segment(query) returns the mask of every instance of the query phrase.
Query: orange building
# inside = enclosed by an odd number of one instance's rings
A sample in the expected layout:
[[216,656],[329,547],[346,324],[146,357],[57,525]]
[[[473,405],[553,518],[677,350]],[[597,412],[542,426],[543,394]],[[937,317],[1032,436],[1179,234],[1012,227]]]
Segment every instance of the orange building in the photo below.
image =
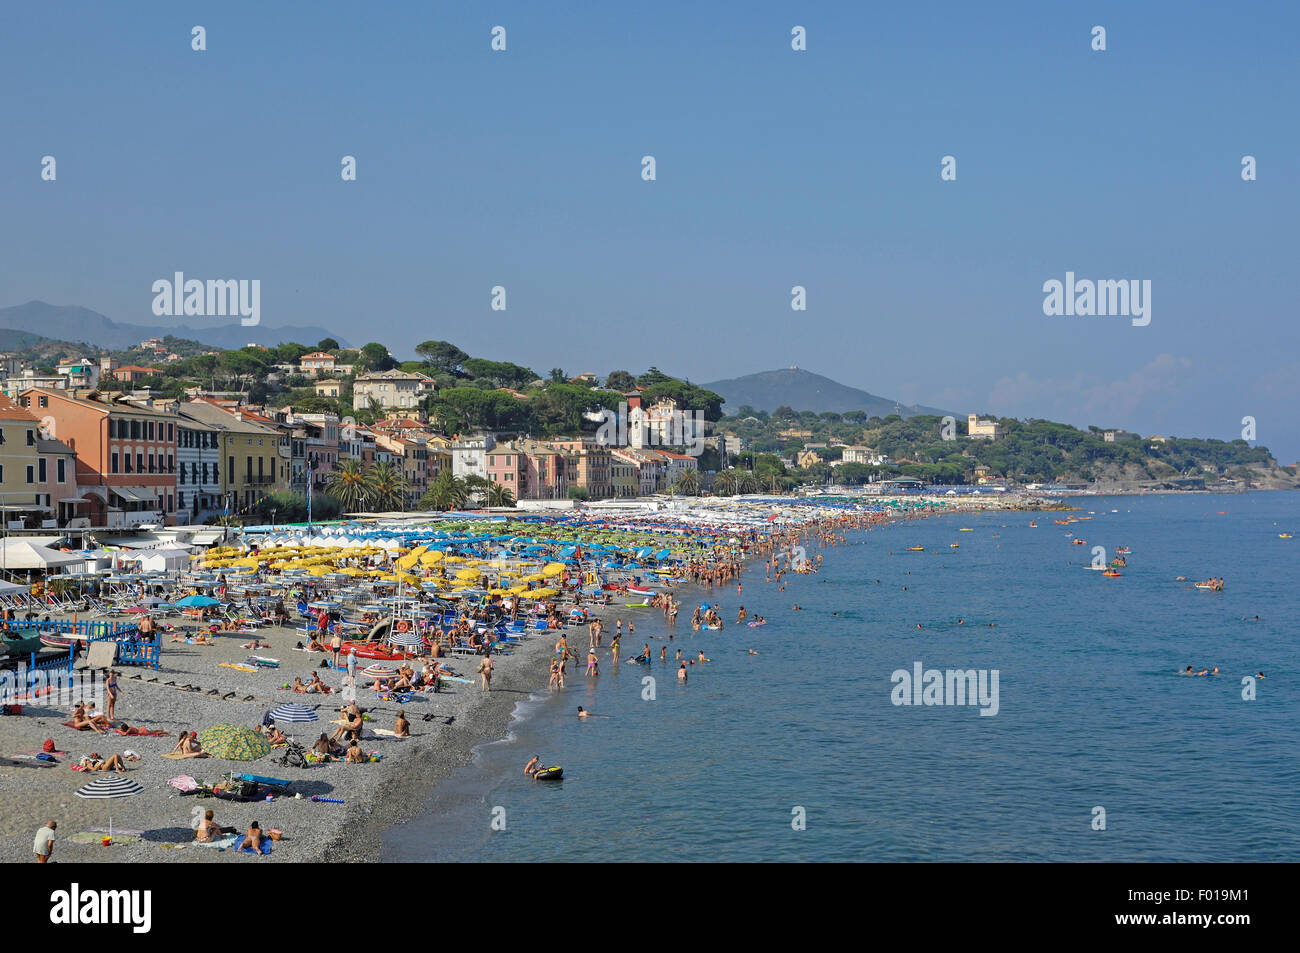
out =
[[76,454],[76,485],[81,496],[91,500],[88,515],[93,526],[125,527],[148,523],[176,524],[176,491],[177,415],[148,407],[73,396],[67,392],[33,388],[22,391],[18,402],[41,423],[47,435],[68,445]]

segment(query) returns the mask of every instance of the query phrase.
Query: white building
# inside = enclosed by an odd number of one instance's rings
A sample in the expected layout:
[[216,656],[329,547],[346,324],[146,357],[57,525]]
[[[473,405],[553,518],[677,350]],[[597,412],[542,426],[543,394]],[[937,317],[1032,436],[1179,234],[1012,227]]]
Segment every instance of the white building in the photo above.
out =
[[478,433],[459,438],[451,445],[452,463],[452,472],[455,477],[463,479],[471,475],[487,479],[486,455],[495,445],[495,439],[491,433]]
[[188,514],[188,522],[195,523],[203,522],[206,517],[223,509],[225,504],[222,493],[220,468],[221,460],[219,429],[192,417],[180,416],[178,422],[176,489],[177,493],[176,508],[179,522],[182,514]]

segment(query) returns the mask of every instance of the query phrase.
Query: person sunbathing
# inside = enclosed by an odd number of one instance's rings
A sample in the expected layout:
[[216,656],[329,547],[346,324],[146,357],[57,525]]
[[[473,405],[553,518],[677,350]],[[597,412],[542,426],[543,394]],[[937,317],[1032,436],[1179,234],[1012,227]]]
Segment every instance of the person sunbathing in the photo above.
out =
[[353,735],[354,740],[361,733],[363,721],[359,712],[354,715],[346,710],[344,710],[345,719],[334,732],[331,736],[331,740],[338,740],[350,733]]
[[211,810],[207,810],[195,831],[195,838],[198,843],[209,843],[217,839],[221,832],[219,827],[214,820],[214,812]]
[[243,844],[240,849],[243,850],[250,850],[254,853],[259,854],[263,835],[258,822],[254,820],[246,832],[245,839]]
[[296,693],[306,693],[309,689],[305,686],[300,677],[295,677],[292,686],[292,691]]
[[97,752],[93,752],[89,757],[83,757],[80,762],[81,767],[88,771],[103,771],[126,772],[125,763],[120,755],[116,754],[107,759],[103,759]]
[[242,643],[241,648],[255,650],[263,648],[269,648],[271,647],[270,643],[264,643],[255,639],[251,641],[243,644]]
[[309,642],[307,650],[310,652],[321,652],[326,651],[326,647],[313,635]]
[[410,723],[406,718],[403,710],[399,710],[396,717],[394,727],[394,733],[396,737],[409,737],[410,733]]
[[209,757],[208,753],[202,750],[202,746],[195,731],[183,732],[177,744],[173,749],[172,753],[191,758],[204,758]]
[[329,760],[339,752],[339,746],[332,741],[324,732],[311,749],[325,760]]
[[78,730],[90,729],[100,733],[105,729],[111,727],[109,720],[103,715],[90,716],[86,711],[84,703],[78,703],[74,710],[72,717],[72,726]]
[[345,757],[345,761],[350,764],[363,763],[365,759],[359,746],[358,740],[354,737],[351,742],[347,750]]
[[268,741],[272,747],[288,746],[288,739],[278,727],[271,726],[267,736]]
[[311,676],[311,683],[306,690],[310,693],[317,693],[326,694],[330,692],[330,688],[321,680],[318,673],[313,672]]

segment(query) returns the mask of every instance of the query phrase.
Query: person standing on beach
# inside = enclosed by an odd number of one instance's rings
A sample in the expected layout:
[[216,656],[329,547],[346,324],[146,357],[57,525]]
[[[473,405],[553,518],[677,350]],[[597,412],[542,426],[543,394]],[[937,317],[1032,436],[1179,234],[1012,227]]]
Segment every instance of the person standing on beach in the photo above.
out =
[[560,666],[556,659],[553,658],[550,663],[550,675],[548,683],[548,690],[553,691],[558,687],[559,674]]
[[108,674],[105,685],[106,693],[106,716],[111,723],[116,717],[115,712],[115,708],[120,692],[119,685],[116,672],[110,668]]
[[485,692],[490,691],[490,685],[494,664],[490,656],[485,656],[477,668],[477,673],[481,675],[481,691]]
[[55,839],[55,832],[57,828],[57,821],[50,820],[37,832],[34,843],[34,852],[37,863],[48,863],[52,855],[53,844]]

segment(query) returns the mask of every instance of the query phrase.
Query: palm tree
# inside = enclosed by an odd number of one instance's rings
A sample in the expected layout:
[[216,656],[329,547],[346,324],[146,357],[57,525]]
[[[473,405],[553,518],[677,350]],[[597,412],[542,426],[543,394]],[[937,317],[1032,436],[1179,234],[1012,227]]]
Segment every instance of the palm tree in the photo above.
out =
[[737,484],[737,491],[742,494],[756,493],[760,488],[759,479],[751,472],[747,471],[740,475]]
[[681,473],[676,481],[673,485],[674,492],[686,495],[698,495],[700,491],[700,480],[697,471],[693,469],[685,469]]
[[768,491],[774,494],[780,494],[783,488],[780,477],[774,473],[767,478],[766,487]]
[[370,477],[362,468],[359,460],[346,460],[330,474],[325,487],[325,492],[339,503],[342,510],[346,512],[353,512],[363,509],[370,490]]
[[469,496],[469,491],[465,481],[455,477],[451,470],[443,469],[438,475],[419,501],[419,508],[444,511],[463,507]]
[[732,468],[719,472],[716,476],[713,483],[713,489],[716,494],[722,496],[729,496],[735,493],[737,485],[738,479],[736,471]]
[[490,483],[487,493],[487,502],[489,506],[496,507],[514,507],[516,503],[513,493],[508,488],[496,483]]
[[374,508],[379,511],[394,510],[404,510],[406,506],[408,484],[402,469],[390,462],[382,462],[375,465],[370,472],[370,499]]
[[485,478],[476,474],[468,474],[463,481],[470,496],[477,502],[482,503],[489,499],[490,495],[489,490],[491,483]]

